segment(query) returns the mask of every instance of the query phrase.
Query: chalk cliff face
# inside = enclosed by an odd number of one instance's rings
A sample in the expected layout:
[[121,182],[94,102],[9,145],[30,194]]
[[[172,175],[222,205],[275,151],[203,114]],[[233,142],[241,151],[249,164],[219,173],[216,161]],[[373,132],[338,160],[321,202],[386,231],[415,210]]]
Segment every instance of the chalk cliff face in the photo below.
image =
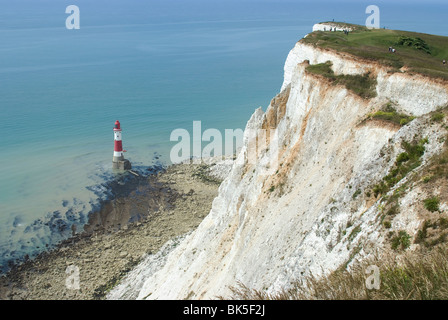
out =
[[[326,51],[298,42],[288,55],[285,65],[284,82],[278,96],[273,99],[266,111],[256,110],[247,124],[244,145],[228,176],[221,185],[211,211],[196,230],[187,236],[165,256],[158,255],[150,256],[117,287],[110,293],[109,298],[168,299],[212,299],[218,296],[226,297],[230,293],[229,286],[236,286],[239,281],[248,287],[273,293],[290,285],[293,281],[311,273],[318,276],[328,273],[343,265],[348,265],[386,247],[385,232],[380,220],[381,201],[371,196],[365,196],[365,192],[386,175],[401,152],[401,141],[414,139],[416,135],[429,138],[423,162],[441,149],[443,142],[440,138],[446,135],[446,129],[427,125],[424,115],[448,103],[448,87],[446,83],[404,73],[390,74],[385,67],[333,51]],[[344,87],[334,85],[324,78],[307,72],[306,65],[331,61],[335,74],[363,74],[369,71],[377,78],[377,97],[369,100],[363,99]],[[393,103],[398,111],[420,117],[403,127],[376,121],[363,121],[386,103]],[[407,230],[414,235],[421,222],[412,206],[419,192],[408,193],[402,203],[407,209],[395,217],[390,230]],[[257,151],[257,161],[249,161],[247,156],[251,139],[250,132],[254,129],[277,129],[278,141],[272,135],[267,149]],[[274,149],[274,142],[279,152],[269,152]],[[270,163],[269,171],[262,163]]]

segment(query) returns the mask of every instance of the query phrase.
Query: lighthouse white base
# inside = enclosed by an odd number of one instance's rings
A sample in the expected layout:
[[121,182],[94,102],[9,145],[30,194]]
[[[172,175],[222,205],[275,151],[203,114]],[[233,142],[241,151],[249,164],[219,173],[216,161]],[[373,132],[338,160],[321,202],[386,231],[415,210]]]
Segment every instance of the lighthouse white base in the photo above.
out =
[[118,159],[117,160],[115,156],[112,163],[112,167],[113,169],[122,170],[130,170],[132,167],[130,161],[121,157],[121,158]]

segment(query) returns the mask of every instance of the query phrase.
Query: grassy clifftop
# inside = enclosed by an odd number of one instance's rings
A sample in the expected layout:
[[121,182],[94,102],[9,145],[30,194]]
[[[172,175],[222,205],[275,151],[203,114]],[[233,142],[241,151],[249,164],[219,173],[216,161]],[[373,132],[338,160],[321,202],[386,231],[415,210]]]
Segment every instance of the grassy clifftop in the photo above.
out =
[[[448,63],[444,65],[441,61],[448,60],[448,37],[404,31],[383,29],[368,29],[362,26],[343,23],[332,23],[332,25],[337,25],[342,28],[350,28],[353,30],[348,35],[341,31],[336,32],[324,31],[317,31],[310,34],[300,41],[325,49],[326,48],[349,53],[364,59],[373,60],[390,67],[392,71],[398,71],[401,67],[406,67],[408,72],[413,72],[422,74],[426,76],[448,80]],[[390,47],[396,49],[395,53],[388,52]]]

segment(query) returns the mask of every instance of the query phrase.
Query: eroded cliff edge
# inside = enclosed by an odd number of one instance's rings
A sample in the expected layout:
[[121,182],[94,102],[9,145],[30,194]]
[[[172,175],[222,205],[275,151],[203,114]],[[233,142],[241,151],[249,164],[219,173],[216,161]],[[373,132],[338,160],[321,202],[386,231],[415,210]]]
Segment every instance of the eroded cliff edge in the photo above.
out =
[[[415,174],[444,149],[447,135],[446,117],[441,121],[431,121],[432,115],[448,106],[448,85],[446,81],[404,72],[391,72],[389,67],[333,50],[325,50],[299,41],[289,54],[285,64],[284,81],[279,94],[273,99],[265,112],[258,108],[247,123],[243,148],[234,163],[231,172],[221,185],[210,212],[196,230],[187,236],[166,255],[160,253],[149,257],[125,278],[109,295],[110,299],[132,298],[143,299],[211,299],[230,295],[230,287],[242,283],[248,287],[273,293],[292,285],[297,280],[312,273],[317,276],[326,274],[340,267],[346,267],[373,254],[380,254],[390,249],[390,234],[401,230],[414,237],[424,220],[421,214],[421,200],[430,195],[428,190],[418,185],[411,188],[407,183],[412,175],[403,176],[382,195],[374,190],[397,165],[397,158],[406,151],[402,143],[416,144],[424,140],[424,151],[416,167],[411,170]],[[325,77],[308,71],[307,66],[328,63],[335,75],[369,75],[375,79],[375,97],[367,99],[361,97],[343,85],[334,84]],[[255,129],[277,129],[278,140],[270,139],[278,148],[278,152],[271,152],[273,144],[257,152],[257,161],[249,161],[247,154],[251,141],[250,133]],[[372,114],[386,107],[394,107],[396,113],[405,114],[413,121],[401,124],[375,119]],[[400,187],[403,192],[398,200],[401,210],[388,217],[389,225],[385,229],[383,212],[388,200]],[[440,199],[439,212],[447,216],[446,183],[430,190]],[[274,170],[266,170],[265,163],[278,163]],[[414,249],[419,244],[412,244],[408,250]]]

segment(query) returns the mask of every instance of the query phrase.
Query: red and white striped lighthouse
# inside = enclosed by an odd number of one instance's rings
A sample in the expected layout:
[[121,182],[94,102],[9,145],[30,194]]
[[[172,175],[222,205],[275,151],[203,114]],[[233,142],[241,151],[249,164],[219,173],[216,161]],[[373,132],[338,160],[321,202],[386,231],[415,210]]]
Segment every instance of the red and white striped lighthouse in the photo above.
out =
[[131,165],[129,161],[125,159],[124,159],[122,143],[122,131],[120,126],[120,122],[118,120],[115,122],[114,129],[114,145],[113,164],[113,168],[116,169],[126,170],[131,169]]

